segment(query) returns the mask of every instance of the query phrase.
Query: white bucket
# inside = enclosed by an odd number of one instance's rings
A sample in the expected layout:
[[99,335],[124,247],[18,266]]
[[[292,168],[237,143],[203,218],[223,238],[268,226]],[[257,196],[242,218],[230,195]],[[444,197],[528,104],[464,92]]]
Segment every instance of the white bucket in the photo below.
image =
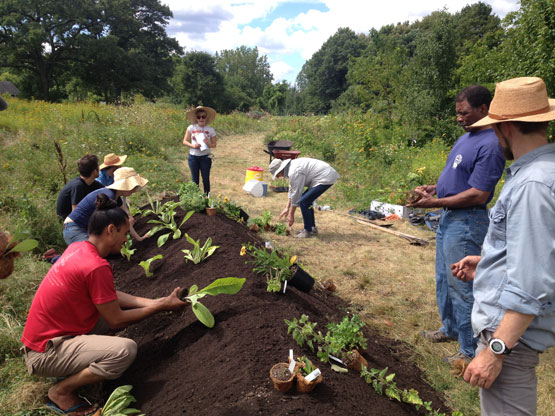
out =
[[243,190],[255,197],[262,197],[264,193],[262,182],[255,179],[251,179],[243,186]]

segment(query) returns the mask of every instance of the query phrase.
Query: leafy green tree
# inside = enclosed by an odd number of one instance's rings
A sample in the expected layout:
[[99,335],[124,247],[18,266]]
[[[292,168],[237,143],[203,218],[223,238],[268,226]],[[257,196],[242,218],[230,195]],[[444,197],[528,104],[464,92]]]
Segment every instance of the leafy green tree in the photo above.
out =
[[333,103],[347,88],[347,76],[349,60],[360,56],[366,45],[363,37],[355,34],[350,28],[341,28],[322,45],[322,46],[303,66],[297,78],[297,83],[303,96],[304,104],[307,111],[318,113],[325,113],[329,111]]
[[270,66],[265,55],[260,56],[257,48],[250,48],[245,46],[241,46],[233,50],[224,50],[216,54],[216,65],[219,72],[222,76],[224,80],[225,92],[225,110],[239,109],[246,111],[253,105],[257,104],[263,95],[264,88],[272,82],[273,76],[270,70]]
[[279,115],[284,113],[286,103],[287,93],[289,86],[285,80],[277,84],[269,84],[264,88],[263,95],[263,105],[265,109],[269,111],[273,114]]
[[186,53],[176,71],[176,91],[180,96],[178,102],[188,105],[206,105],[214,108],[219,112],[224,92],[224,85],[222,75],[217,71],[215,58],[206,52],[200,52],[195,51]]
[[148,97],[153,97],[167,88],[167,81],[173,70],[171,54],[182,51],[176,41],[166,36],[165,28],[172,14],[168,7],[161,4],[159,0],[115,0],[109,1],[87,0],[5,0],[0,5],[0,54],[5,66],[15,68],[34,79],[40,88],[36,95],[44,99],[56,99],[56,94],[64,90],[63,86],[73,78],[80,78],[80,86],[86,86],[109,101],[114,101],[120,97],[122,91],[139,92]]

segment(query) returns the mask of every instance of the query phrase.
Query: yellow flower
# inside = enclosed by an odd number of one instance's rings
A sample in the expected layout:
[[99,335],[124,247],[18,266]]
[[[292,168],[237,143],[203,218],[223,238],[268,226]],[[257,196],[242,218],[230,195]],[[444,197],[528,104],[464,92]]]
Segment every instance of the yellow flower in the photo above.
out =
[[246,253],[246,247],[244,246],[242,246],[240,253],[241,256],[244,256]]
[[290,259],[290,263],[291,265],[295,264],[297,257],[296,255],[292,256]]

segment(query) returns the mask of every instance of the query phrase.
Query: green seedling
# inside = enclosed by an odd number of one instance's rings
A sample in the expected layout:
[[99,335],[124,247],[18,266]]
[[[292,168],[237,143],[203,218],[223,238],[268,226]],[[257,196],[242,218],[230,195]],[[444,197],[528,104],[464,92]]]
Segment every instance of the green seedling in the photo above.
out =
[[136,416],[145,416],[140,410],[127,407],[132,403],[137,401],[129,392],[134,387],[130,385],[123,385],[114,390],[106,402],[100,414],[102,416],[121,416],[133,414],[139,414]]
[[163,204],[158,200],[154,202],[153,201],[148,192],[146,192],[147,197],[149,204],[151,208],[143,211],[141,216],[145,217],[151,214],[158,216],[162,213],[163,208]]
[[306,356],[302,356],[298,361],[303,363],[305,364],[304,367],[301,367],[301,371],[306,375],[308,375],[314,371],[317,368],[313,366],[311,362]]
[[120,253],[128,260],[126,261],[130,261],[130,257],[133,255],[136,250],[137,249],[131,249],[132,243],[132,239],[130,235],[128,233],[127,237],[127,241],[123,244]]
[[251,244],[247,244],[246,249],[247,253],[252,256],[252,260],[247,260],[246,264],[251,262],[254,266],[253,271],[267,277],[267,292],[278,292],[281,287],[281,283],[291,278],[292,274],[291,266],[296,262],[297,257],[288,255],[282,256],[275,250],[268,250],[264,247],[258,247]]
[[200,263],[208,257],[212,255],[219,246],[212,246],[212,242],[211,238],[207,238],[207,239],[202,247],[200,245],[200,240],[195,240],[191,238],[188,234],[185,234],[187,241],[193,245],[193,250],[185,249],[181,251],[185,254],[186,259],[191,261],[195,264]]
[[150,272],[150,268],[151,264],[155,261],[163,258],[163,255],[160,254],[144,261],[142,261],[138,264],[145,270],[146,276],[147,278],[152,276],[153,274],[154,273]]
[[217,279],[209,285],[199,291],[197,285],[192,285],[188,290],[185,288],[180,290],[178,297],[182,300],[191,303],[193,312],[199,321],[209,328],[213,327],[215,323],[214,315],[201,303],[198,300],[207,295],[216,296],[220,294],[235,294],[240,291],[246,279],[244,278],[226,277],[228,278],[223,278]]
[[277,223],[275,227],[275,228],[274,232],[279,235],[287,235],[287,227],[285,224],[281,223]]
[[[175,214],[174,210],[180,204],[174,203],[171,204],[177,204],[169,209],[167,212],[162,215],[161,219],[157,220],[149,220],[148,223],[158,224],[151,229],[149,233],[151,235],[153,235],[159,231],[167,228],[170,232],[162,235],[158,237],[157,243],[158,247],[162,247],[167,241],[172,234],[174,239],[179,239],[182,234],[180,229],[187,220],[194,214],[193,210],[189,211],[184,217],[178,227],[177,223],[175,221]],[[169,222],[165,222],[166,219]]]

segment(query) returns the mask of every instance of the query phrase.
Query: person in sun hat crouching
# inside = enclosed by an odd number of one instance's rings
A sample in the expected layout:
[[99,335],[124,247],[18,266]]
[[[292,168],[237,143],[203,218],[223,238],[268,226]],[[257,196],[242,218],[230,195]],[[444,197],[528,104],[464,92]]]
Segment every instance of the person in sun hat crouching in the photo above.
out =
[[[299,158],[297,159],[275,159],[271,162],[269,167],[273,181],[278,177],[283,177],[288,178],[290,183],[287,203],[279,218],[281,219],[287,216],[289,226],[294,225],[294,214],[297,207],[300,207],[303,218],[304,228],[294,237],[301,238],[306,238],[316,235],[318,231],[315,224],[315,220],[313,208],[313,202],[333,185],[339,179],[339,174],[327,163],[323,161],[311,158]],[[304,191],[305,186],[309,189]]]
[[[95,197],[95,209],[88,222],[88,239],[71,244],[44,277],[35,295],[29,311],[22,338],[26,366],[30,374],[43,377],[64,377],[48,390],[48,407],[59,413],[83,416],[92,414],[96,409],[96,405],[91,406],[78,397],[76,391],[80,387],[120,377],[136,358],[137,345],[133,340],[123,337],[106,335],[110,329],[120,329],[162,311],[179,310],[186,304],[177,297],[179,288],[175,288],[170,295],[156,299],[143,298],[115,290],[112,268],[105,258],[109,255],[119,253],[130,228],[128,216],[107,194],[99,193]],[[147,181],[136,177],[129,180],[127,188],[136,189],[133,185]]]
[[114,181],[114,173],[117,169],[121,167],[127,158],[127,155],[123,155],[119,156],[113,153],[109,153],[104,157],[104,161],[99,168],[100,172],[98,178],[95,179],[101,183],[105,186],[111,185]]
[[496,203],[489,213],[491,219],[480,256],[468,256],[451,266],[453,276],[461,280],[473,282],[474,304],[472,311],[472,324],[474,333],[479,339],[475,357],[468,366],[463,376],[465,381],[480,388],[481,415],[535,415],[537,406],[537,378],[535,372],[540,353],[555,346],[555,143],[548,143],[547,132],[548,122],[555,119],[555,99],[549,99],[544,81],[536,77],[521,77],[498,83],[488,115],[473,126],[492,125],[506,159],[515,161],[506,171],[505,183]]
[[[114,183],[104,188],[99,189],[87,195],[68,216],[64,222],[64,228],[63,233],[64,239],[68,245],[75,242],[88,240],[89,235],[87,231],[89,220],[95,209],[95,205],[96,197],[100,194],[105,194],[111,199],[116,200],[119,206],[123,205],[122,197],[128,197],[143,188],[149,181],[142,177],[131,167],[123,167],[116,170],[114,174]],[[138,241],[142,241],[148,237],[148,231],[144,236],[139,236],[130,224],[130,233],[132,237]]]

